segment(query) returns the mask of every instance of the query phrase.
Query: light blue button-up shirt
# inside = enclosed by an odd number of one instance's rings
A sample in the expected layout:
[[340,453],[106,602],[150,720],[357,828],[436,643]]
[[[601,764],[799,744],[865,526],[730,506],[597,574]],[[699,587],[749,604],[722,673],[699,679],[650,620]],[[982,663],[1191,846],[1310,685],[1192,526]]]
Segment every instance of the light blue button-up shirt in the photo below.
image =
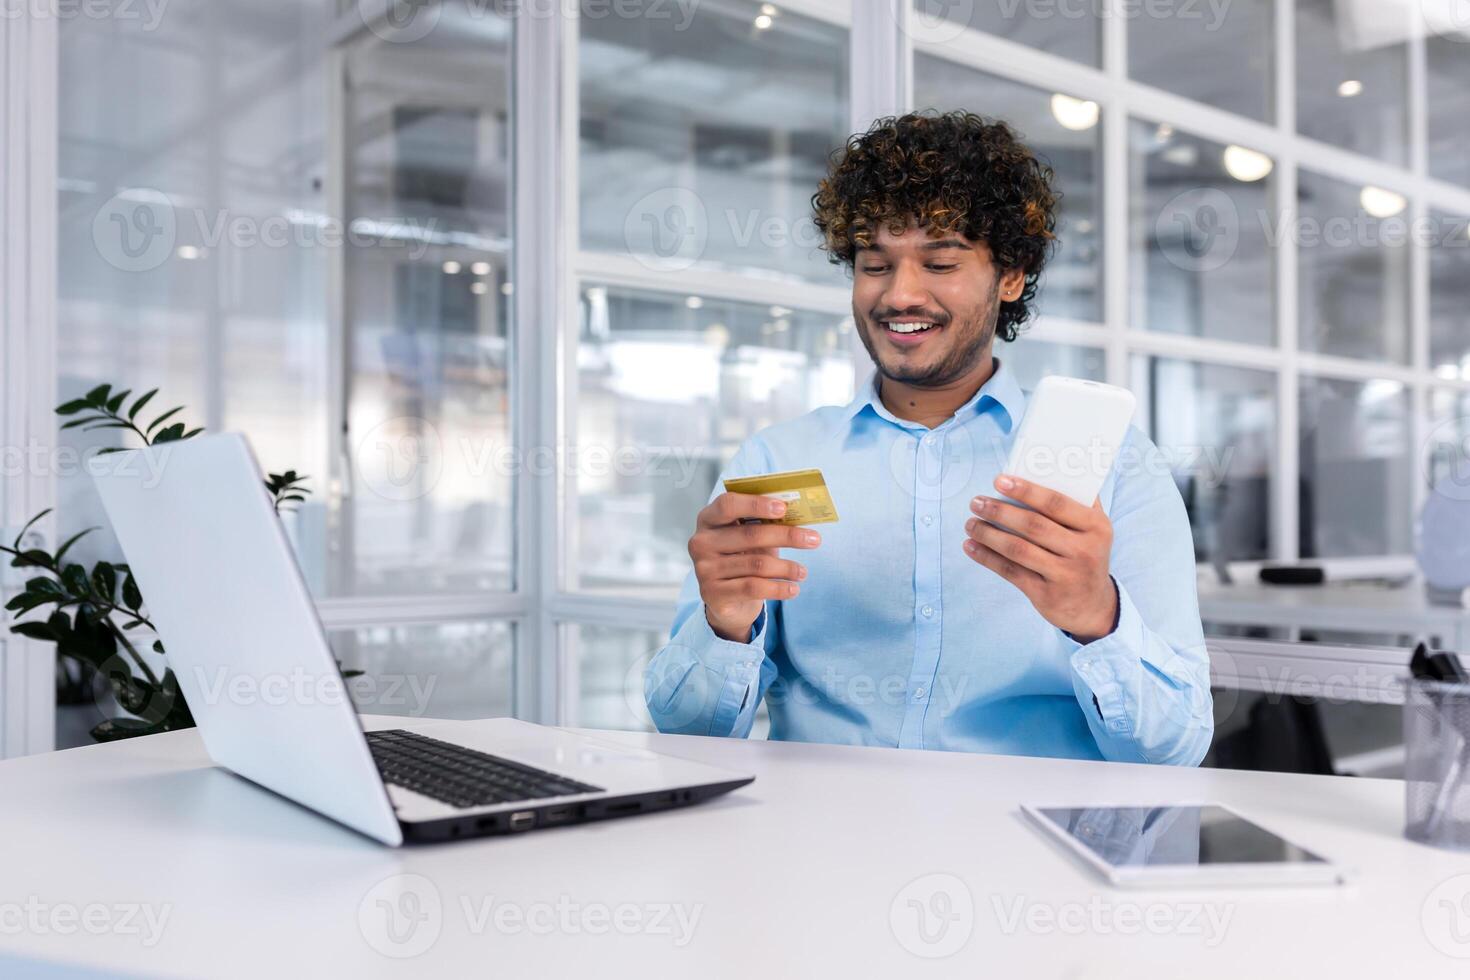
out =
[[1006,460],[1027,400],[1010,370],[998,361],[992,377],[955,415],[933,430],[890,414],[871,384],[848,406],[823,408],[758,433],[741,447],[721,478],[820,467],[841,520],[822,526],[819,548],[782,553],[807,565],[808,575],[795,599],[767,602],[746,643],[723,640],[708,625],[693,573],[683,585],[671,639],[648,666],[644,696],[660,731],[746,737],[762,699],[768,705],[772,739],[1195,765],[1205,756],[1213,731],[1208,662],[1198,609],[1192,536],[1183,504],[1160,451],[1134,428],[1099,495],[1115,531],[1110,563],[1120,602],[1114,632],[1085,646],[1046,621],[1017,588],[968,557],[962,548],[972,498],[997,495],[993,483]]

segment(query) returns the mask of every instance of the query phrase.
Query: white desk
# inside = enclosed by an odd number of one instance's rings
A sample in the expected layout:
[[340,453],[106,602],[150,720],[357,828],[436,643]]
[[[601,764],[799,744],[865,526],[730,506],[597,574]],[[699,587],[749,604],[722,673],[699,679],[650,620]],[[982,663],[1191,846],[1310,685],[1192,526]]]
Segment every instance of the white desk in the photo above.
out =
[[[754,785],[699,808],[525,835],[395,851],[377,845],[211,767],[192,731],[0,763],[0,907],[35,899],[57,906],[146,904],[169,915],[156,945],[146,948],[144,934],[54,934],[48,922],[16,932],[0,918],[0,976],[151,975],[209,977],[867,977],[1379,977],[1464,977],[1470,963],[1439,950],[1470,957],[1470,856],[1424,848],[1401,839],[1402,787],[1396,782],[645,735],[608,736],[757,774]],[[1132,803],[1210,799],[1225,802],[1356,870],[1352,885],[1334,889],[1179,892],[1110,890],[1024,822],[1017,803],[1104,801]],[[967,942],[949,959],[927,960],[904,948],[889,922],[896,903],[902,923],[915,923],[904,886],[931,874],[953,875],[973,897],[973,916],[956,907],[951,937],[973,923]],[[442,912],[408,935],[435,939],[417,959],[390,959],[370,943],[386,944],[380,882],[398,875],[423,875],[440,897]],[[684,948],[670,934],[589,932],[625,904],[624,928],[653,924],[660,902],[700,915]],[[484,901],[516,903],[547,935],[483,919]],[[1442,898],[1466,902],[1458,946]],[[550,918],[560,900],[572,929]]]
[[1314,586],[1272,586],[1249,580],[1223,586],[1209,573],[1201,576],[1198,591],[1202,620],[1233,625],[1378,633],[1437,633],[1451,649],[1470,650],[1470,610],[1430,603],[1419,580],[1397,587],[1340,582]]

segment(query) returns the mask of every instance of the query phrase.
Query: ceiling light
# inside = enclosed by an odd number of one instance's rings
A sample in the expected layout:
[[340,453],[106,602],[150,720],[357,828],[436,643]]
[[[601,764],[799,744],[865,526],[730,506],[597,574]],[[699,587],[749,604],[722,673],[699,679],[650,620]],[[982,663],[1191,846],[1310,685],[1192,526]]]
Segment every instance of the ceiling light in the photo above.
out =
[[472,283],[470,286],[470,290],[473,294],[482,295],[488,291],[488,287],[486,283],[477,281]]
[[176,253],[179,258],[186,261],[198,259],[201,253],[197,247],[190,245],[184,245],[177,248]]
[[763,31],[770,28],[773,24],[773,18],[768,14],[763,13],[755,18],[754,23],[755,28]]
[[1364,186],[1360,192],[1360,205],[1365,212],[1375,218],[1390,218],[1402,212],[1407,207],[1407,201],[1404,196],[1396,192],[1372,186]]
[[446,275],[454,275],[460,273],[462,268],[461,264],[457,261],[453,260],[448,260],[443,263],[442,270]]
[[704,303],[703,299],[698,296],[691,295],[686,297],[685,304],[688,309],[693,310],[697,310],[703,307]]
[[1337,89],[1339,96],[1347,98],[1353,97],[1359,95],[1363,89],[1363,85],[1361,81],[1354,79],[1349,79],[1340,83]]
[[477,261],[471,265],[471,270],[475,275],[480,276],[488,275],[491,270],[490,263],[483,261]]
[[1274,164],[1267,155],[1244,147],[1232,144],[1225,149],[1222,156],[1223,165],[1230,176],[1242,182],[1254,182],[1262,179],[1272,172]]
[[1060,125],[1069,130],[1082,131],[1093,128],[1097,123],[1099,116],[1099,107],[1096,102],[1079,99],[1059,93],[1051,95],[1050,105],[1053,116]]

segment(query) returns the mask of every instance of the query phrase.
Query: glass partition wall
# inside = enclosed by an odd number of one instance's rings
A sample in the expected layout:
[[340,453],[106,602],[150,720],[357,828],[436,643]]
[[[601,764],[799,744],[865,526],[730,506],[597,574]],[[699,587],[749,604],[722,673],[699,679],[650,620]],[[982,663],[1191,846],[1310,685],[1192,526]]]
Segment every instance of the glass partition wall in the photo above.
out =
[[[306,472],[311,492],[287,524],[343,665],[368,671],[365,710],[460,717],[510,713],[569,724],[645,728],[640,667],[666,637],[692,520],[736,446],[760,427],[851,396],[867,364],[851,327],[848,278],[820,250],[808,199],[855,117],[897,107],[969,110],[1010,120],[1054,168],[1062,194],[1059,247],[1042,285],[1039,320],[1001,354],[1030,386],[1048,372],[1112,381],[1139,394],[1139,424],[1168,451],[1203,561],[1407,556],[1428,466],[1444,464],[1434,432],[1462,431],[1470,386],[1467,77],[1470,43],[1452,32],[1387,32],[1355,2],[1242,0],[1226,5],[1148,5],[1142,17],[1098,16],[1096,5],[798,2],[582,3],[537,23],[537,5],[422,3],[405,19],[374,16],[373,4],[178,0],[156,24],[78,19],[61,24],[59,397],[71,398],[101,383],[147,390],[201,426],[246,431],[268,469]],[[892,38],[913,54],[885,106],[854,106],[855,32]],[[82,476],[58,478],[62,529],[96,523],[97,506]],[[66,444],[84,451],[112,433],[66,431]],[[394,679],[417,678],[419,691],[388,697]],[[554,110],[517,117],[541,92]],[[114,553],[103,535],[86,558]]]

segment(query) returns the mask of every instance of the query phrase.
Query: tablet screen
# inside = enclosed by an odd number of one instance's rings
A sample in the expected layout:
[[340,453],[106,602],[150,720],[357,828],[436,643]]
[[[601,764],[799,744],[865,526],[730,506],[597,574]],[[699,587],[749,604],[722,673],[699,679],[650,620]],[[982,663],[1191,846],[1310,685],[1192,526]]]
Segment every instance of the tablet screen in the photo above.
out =
[[1107,864],[1114,866],[1206,866],[1236,864],[1324,864],[1324,858],[1297,846],[1218,805],[1197,806],[1054,808],[1038,808],[1034,811]]

